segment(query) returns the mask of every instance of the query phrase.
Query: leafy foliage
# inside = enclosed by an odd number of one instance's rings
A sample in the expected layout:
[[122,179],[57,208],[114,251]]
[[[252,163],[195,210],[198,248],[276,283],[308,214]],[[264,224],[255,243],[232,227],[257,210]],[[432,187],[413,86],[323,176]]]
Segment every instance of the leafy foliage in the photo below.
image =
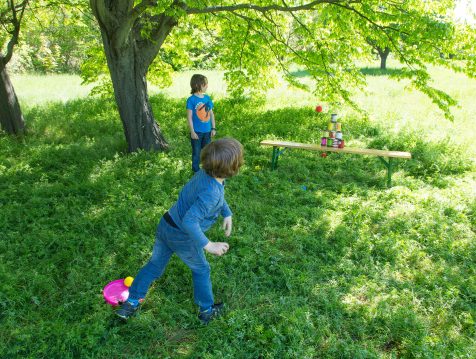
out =
[[[290,12],[274,10],[262,12],[245,9],[211,15],[205,14],[205,23],[213,23],[224,50],[220,54],[222,67],[229,70],[227,77],[231,88],[238,93],[248,86],[258,89],[265,89],[271,86],[270,71],[277,66],[286,73],[296,64],[307,71],[315,81],[314,91],[322,98],[330,101],[343,100],[350,101],[352,89],[364,87],[365,79],[360,73],[355,61],[367,61],[371,55],[366,39],[372,37],[382,48],[388,47],[403,66],[404,71],[395,75],[397,79],[410,78],[414,87],[429,96],[451,118],[449,110],[455,103],[448,95],[432,87],[425,64],[436,64],[451,67],[475,76],[470,69],[474,60],[470,53],[462,49],[474,46],[474,32],[469,28],[456,28],[451,19],[452,1],[424,2],[414,1],[383,4],[378,1],[361,1],[351,3],[343,2],[323,3],[308,10]],[[455,53],[466,60],[466,68],[457,66],[448,56]],[[275,6],[274,1],[262,5]],[[461,36],[462,32],[466,37],[465,41]],[[285,78],[295,81],[291,76]]]

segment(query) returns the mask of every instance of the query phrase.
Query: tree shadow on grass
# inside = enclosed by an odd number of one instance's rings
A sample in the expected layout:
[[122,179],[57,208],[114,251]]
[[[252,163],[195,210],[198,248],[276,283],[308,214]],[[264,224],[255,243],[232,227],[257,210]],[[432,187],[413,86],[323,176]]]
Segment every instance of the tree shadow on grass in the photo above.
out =
[[309,71],[305,70],[301,70],[297,71],[292,71],[291,74],[292,76],[300,78],[307,77],[309,77],[310,76]]
[[[382,69],[378,67],[373,68],[365,67],[360,69],[360,71],[363,75],[370,76],[394,76],[403,74],[405,72],[401,69],[395,68],[390,68]],[[292,76],[299,78],[307,77],[311,76],[307,70],[301,70],[299,71],[295,71],[291,72]],[[325,74],[324,70],[322,73]]]
[[[36,106],[25,113],[30,132],[24,139],[24,147],[20,147],[15,151],[27,151],[31,157],[30,164],[44,173],[53,173],[55,168],[65,164],[80,169],[79,162],[107,158],[126,151],[123,129],[112,101],[97,99],[82,99],[65,103],[51,103],[44,106]],[[271,157],[269,148],[259,146],[262,139],[275,138],[307,143],[318,143],[328,120],[325,114],[317,114],[310,108],[287,108],[264,112],[260,110],[261,102],[243,100],[222,100],[217,102],[218,136],[229,136],[238,138],[244,144],[247,155],[247,163],[254,163],[263,168],[267,167],[265,156]],[[427,181],[434,175],[442,176],[458,174],[471,169],[472,161],[464,155],[464,151],[444,142],[438,143],[426,142],[414,134],[404,132],[393,135],[364,119],[349,119],[343,124],[344,136],[348,141],[354,138],[364,139],[369,148],[410,151],[414,154],[411,161],[395,161],[397,171],[406,170],[410,176]],[[354,180],[362,184],[367,182],[372,186],[379,182],[385,184],[385,178],[373,181],[372,172],[378,176],[386,170],[379,162],[364,156],[329,154],[327,159],[320,158],[318,153],[289,149],[280,159],[279,167],[292,171],[293,166],[321,181],[324,186],[331,184],[334,189],[341,180],[345,188]],[[151,101],[155,114],[166,137],[169,141],[173,152],[172,157],[179,156],[185,161],[189,160],[189,132],[184,113],[182,100],[174,100],[161,96],[153,96]],[[74,181],[79,171],[66,171]],[[60,156],[64,148],[68,155]]]
[[[367,355],[375,356],[382,352],[404,353],[409,350],[423,350],[422,342],[426,334],[426,322],[405,296],[389,299],[389,305],[383,305],[377,309],[371,309],[375,304],[372,292],[377,284],[382,286],[380,295],[393,290],[394,285],[400,290],[411,286],[394,284],[389,286],[386,279],[380,277],[382,266],[372,258],[372,238],[360,238],[367,225],[364,219],[370,214],[362,203],[355,202],[355,210],[339,219],[342,223],[336,226],[336,218],[325,213],[334,209],[331,203],[340,202],[340,198],[329,190],[322,198],[313,201],[309,195],[307,206],[301,207],[301,200],[297,194],[289,194],[286,202],[271,195],[271,203],[260,202],[261,190],[257,189],[255,199],[259,204],[247,213],[248,204],[237,212],[247,222],[259,221],[260,232],[254,232],[254,228],[247,228],[240,233],[240,245],[236,244],[239,252],[225,257],[228,278],[234,278],[221,284],[230,304],[225,323],[215,325],[221,330],[201,333],[198,341],[212,339],[224,329],[234,333],[262,326],[248,342],[246,349],[234,342],[235,335],[229,338],[229,344],[241,357],[247,353],[265,351],[275,357],[280,357],[291,347],[299,358],[307,351],[302,342],[317,348],[319,355],[331,355],[345,351],[350,357],[366,351]],[[379,260],[387,260],[395,264],[392,251],[388,251],[384,258],[381,253]],[[271,334],[280,338],[270,342],[265,339]],[[245,287],[237,290],[238,283],[246,283]],[[196,344],[197,354],[203,348]],[[366,342],[370,336],[374,338],[371,342]],[[210,354],[216,349],[208,348]],[[364,203],[367,198],[359,198]],[[367,293],[367,285],[372,289]]]
[[[31,130],[21,145],[12,149],[12,141],[1,139],[1,165],[2,228],[5,241],[1,242],[2,269],[9,292],[2,299],[9,307],[1,319],[6,328],[22,328],[22,337],[9,336],[7,341],[13,343],[9,353],[42,356],[63,352],[65,346],[77,354],[129,351],[133,342],[135,352],[146,353],[151,343],[164,343],[155,350],[170,356],[179,353],[182,343],[167,345],[163,334],[181,330],[194,318],[192,303],[190,274],[176,259],[153,291],[143,316],[131,326],[122,326],[105,338],[112,313],[102,302],[101,289],[108,281],[134,274],[149,257],[158,220],[175,200],[181,187],[190,177],[190,145],[182,101],[156,96],[151,99],[156,116],[173,147],[169,153],[140,153],[124,155],[126,147],[121,125],[113,105],[107,101],[90,99],[33,108],[25,114]],[[377,159],[364,156],[332,155],[325,159],[310,151],[291,151],[284,154],[276,171],[268,171],[271,149],[258,146],[264,138],[280,138],[306,143],[318,140],[327,120],[308,108],[262,111],[258,105],[244,101],[217,101],[219,135],[237,137],[245,146],[245,165],[240,175],[227,183],[227,199],[236,214],[230,254],[222,258],[211,258],[219,295],[231,305],[224,323],[186,337],[188,347],[199,352],[207,347],[200,343],[227,338],[236,352],[251,353],[241,345],[243,337],[250,338],[251,347],[283,356],[290,343],[297,352],[311,339],[310,347],[321,348],[331,335],[334,341],[327,354],[346,350],[350,357],[364,348],[358,343],[375,334],[393,328],[377,339],[372,354],[385,347],[390,351],[407,342],[420,342],[422,322],[413,312],[383,306],[373,322],[365,308],[371,307],[371,298],[358,296],[362,285],[384,285],[385,277],[371,277],[384,270],[374,259],[393,267],[399,238],[380,240],[369,235],[369,227],[383,225],[381,209],[368,208],[369,196],[385,196],[385,176]],[[412,137],[391,137],[367,121],[349,119],[348,134],[365,137],[373,147],[390,146],[398,149],[414,142]],[[415,161],[435,151],[431,143],[419,142],[414,148],[419,155]],[[213,240],[223,240],[222,232],[217,227],[209,233]],[[461,169],[453,169],[441,166],[443,173],[461,173]],[[363,307],[352,303],[353,297],[370,304]],[[397,218],[385,223],[399,231]],[[389,303],[402,309],[409,297],[398,303]],[[128,338],[118,345],[116,335]],[[338,218],[340,208],[345,209],[344,218]],[[446,154],[451,148],[441,147],[439,151]],[[411,172],[404,167],[399,167],[404,175]],[[423,163],[435,162],[441,164],[439,157]],[[374,289],[376,296],[387,294]]]
[[[436,142],[424,139],[420,134],[405,131],[395,134],[364,118],[347,118],[343,125],[343,136],[349,146],[412,152],[412,160],[393,160],[394,173],[414,178],[435,186],[444,186],[445,181],[441,181],[442,177],[462,174],[474,168],[474,162],[465,147],[455,145],[446,139]],[[311,108],[287,108],[270,111],[257,111],[247,112],[246,108],[235,105],[234,110],[227,120],[226,127],[236,138],[247,138],[244,142],[247,153],[268,155],[268,165],[264,157],[253,158],[254,162],[262,168],[269,168],[272,149],[268,147],[261,147],[259,142],[265,139],[279,139],[298,142],[319,144],[328,120],[327,116],[315,113]],[[278,159],[278,172],[285,177],[292,174],[311,177],[322,186],[330,186],[339,192],[339,186],[345,190],[354,183],[365,188],[376,186],[386,188],[386,169],[376,157],[356,155],[329,153],[326,159],[320,157],[320,153],[296,149],[288,149]],[[360,144],[352,145],[354,139]],[[234,123],[240,125],[233,128]],[[240,118],[247,118],[241,122]],[[434,178],[441,179],[434,182]]]
[[[72,337],[70,342],[61,343],[65,333],[80,332],[82,336],[96,342],[96,331],[84,331],[82,322],[94,323],[96,327],[110,311],[101,299],[101,289],[108,281],[132,274],[145,261],[153,242],[155,226],[161,215],[171,203],[170,195],[176,196],[176,186],[186,182],[189,172],[166,154],[140,152],[135,154],[123,155],[126,147],[121,127],[112,105],[102,100],[79,100],[64,104],[55,103],[33,108],[25,113],[31,130],[21,143],[5,138],[1,139],[1,147],[12,150],[2,152],[0,163],[2,163],[1,179],[2,217],[1,221],[4,239],[0,244],[2,251],[2,273],[9,273],[4,282],[11,288],[26,288],[4,299],[10,308],[5,317],[5,328],[14,326],[20,315],[25,337],[10,347],[10,353],[30,353],[34,356],[41,356],[45,343],[49,343],[48,353],[61,353],[64,344],[77,353],[85,353],[92,348],[87,345],[77,345],[80,339]],[[50,335],[50,326],[55,327],[60,336]],[[37,339],[34,344],[27,339],[34,334]],[[53,320],[62,317],[62,324]],[[20,265],[22,272],[15,271]],[[89,319],[82,316],[86,312]]]
[[389,68],[385,69],[377,68],[370,68],[366,67],[361,69],[361,73],[367,76],[392,76],[401,75],[405,72],[401,69]]
[[111,101],[104,99],[88,98],[69,101],[65,103],[57,102],[51,102],[44,105],[39,105],[25,111],[25,115],[29,133],[27,138],[41,143],[48,144],[71,143],[79,140],[88,139],[93,140],[99,137],[103,142],[106,137],[120,135],[117,137],[121,138],[122,128],[116,108]]

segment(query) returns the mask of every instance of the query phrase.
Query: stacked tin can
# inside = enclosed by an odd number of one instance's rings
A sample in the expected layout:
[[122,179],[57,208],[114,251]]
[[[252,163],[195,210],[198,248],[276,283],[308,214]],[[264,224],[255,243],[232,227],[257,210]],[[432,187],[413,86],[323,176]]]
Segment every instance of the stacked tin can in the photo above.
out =
[[337,121],[337,114],[331,114],[331,119],[328,125],[327,130],[323,132],[323,135],[321,139],[321,146],[324,146],[336,148],[344,148],[344,144],[343,135],[341,129],[341,123]]

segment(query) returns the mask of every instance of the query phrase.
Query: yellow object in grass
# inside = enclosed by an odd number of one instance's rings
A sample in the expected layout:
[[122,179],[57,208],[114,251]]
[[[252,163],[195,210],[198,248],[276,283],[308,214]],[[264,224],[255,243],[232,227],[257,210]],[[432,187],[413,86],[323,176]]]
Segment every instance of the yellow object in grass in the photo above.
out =
[[134,279],[134,278],[129,276],[124,279],[124,284],[126,287],[130,287],[131,286]]

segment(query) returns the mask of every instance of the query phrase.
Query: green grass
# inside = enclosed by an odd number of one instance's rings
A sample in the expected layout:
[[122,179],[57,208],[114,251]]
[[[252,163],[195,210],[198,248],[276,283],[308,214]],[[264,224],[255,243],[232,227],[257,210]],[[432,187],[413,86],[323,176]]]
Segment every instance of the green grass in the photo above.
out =
[[[340,112],[348,144],[411,151],[414,159],[398,162],[393,188],[386,189],[384,167],[373,157],[331,154],[324,160],[314,153],[296,150],[284,153],[276,171],[269,171],[270,149],[258,146],[261,139],[272,137],[307,142],[317,140],[329,116],[312,111],[318,100],[296,91],[274,89],[266,103],[230,100],[216,92],[216,113],[220,136],[234,136],[244,143],[247,159],[240,175],[227,182],[226,197],[235,214],[229,254],[221,258],[210,257],[215,296],[228,305],[224,318],[201,328],[192,299],[191,273],[176,257],[171,261],[164,276],[152,286],[140,315],[126,324],[119,323],[102,299],[101,288],[111,280],[135,274],[150,256],[156,224],[190,176],[190,151],[184,114],[184,91],[168,89],[168,97],[157,93],[151,97],[154,111],[171,146],[171,152],[124,154],[126,144],[113,102],[82,97],[62,103],[46,87],[31,101],[16,77],[15,81],[29,129],[28,135],[19,141],[0,135],[0,338],[0,357],[107,358],[307,358],[471,358],[476,351],[476,180],[474,158],[474,81],[442,72],[440,82],[460,97],[463,104],[454,123],[449,123],[421,97],[403,91],[403,84],[388,83],[385,76],[369,76],[369,95],[358,94],[369,110],[369,120],[343,107]],[[178,76],[176,88],[188,86],[189,73]],[[40,83],[61,86],[62,80],[47,77]],[[212,240],[223,239],[218,227],[208,233]],[[295,99],[292,106],[282,105],[289,98]],[[73,98],[82,92],[75,88]]]
[[80,77],[75,75],[47,75],[49,76],[29,74],[30,75],[12,75],[12,81],[18,96],[21,102],[27,105],[35,105],[47,102],[53,102],[57,101],[64,102],[78,98],[86,97],[89,93],[92,86],[90,85],[82,86]]

